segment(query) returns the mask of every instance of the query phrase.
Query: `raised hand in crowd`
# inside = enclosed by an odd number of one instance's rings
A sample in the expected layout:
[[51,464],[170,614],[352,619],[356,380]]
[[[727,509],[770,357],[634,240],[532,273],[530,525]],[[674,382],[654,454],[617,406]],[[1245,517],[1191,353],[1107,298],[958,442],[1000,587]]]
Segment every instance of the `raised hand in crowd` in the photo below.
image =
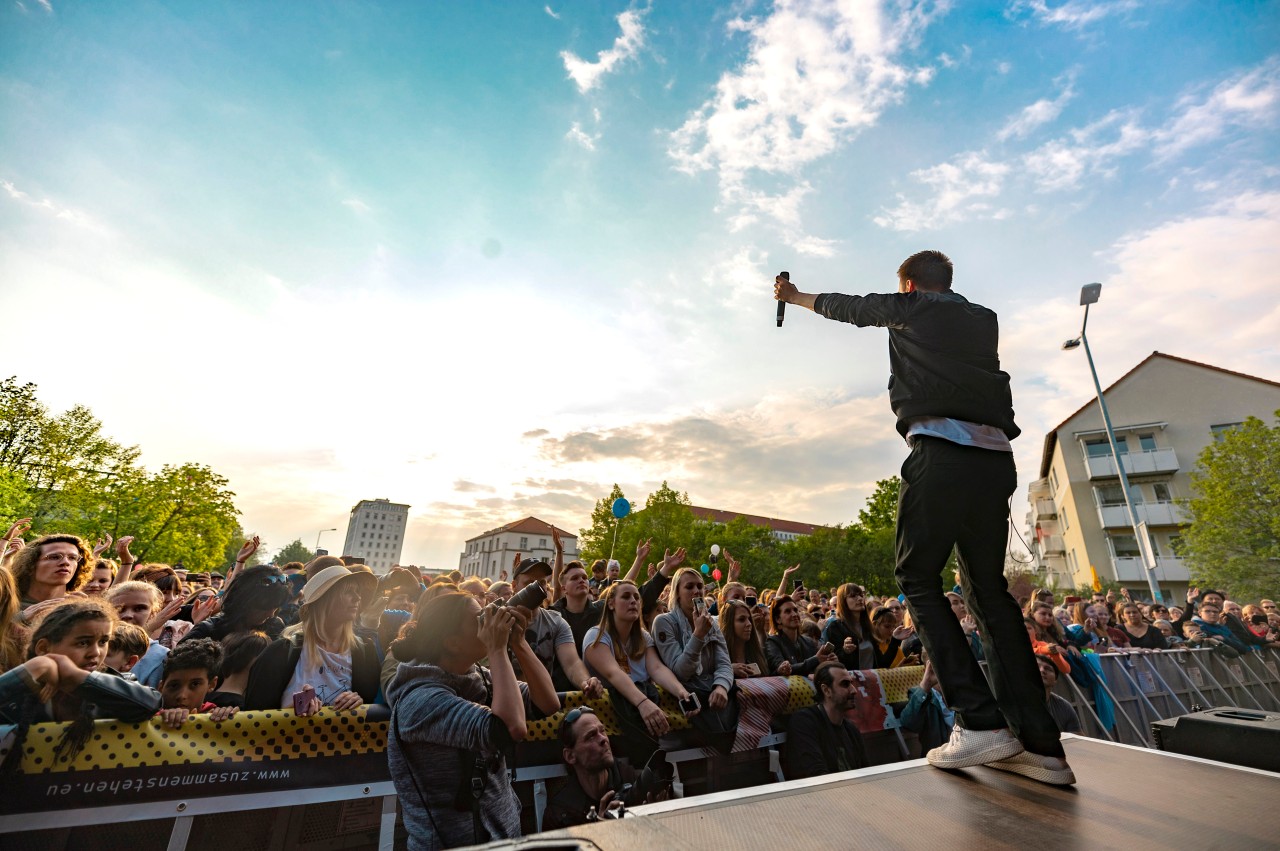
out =
[[167,622],[175,617],[185,604],[184,599],[180,596],[171,601],[162,608],[147,622],[145,629],[152,638],[157,638]]
[[[644,563],[652,547],[652,542],[650,538],[642,541],[637,541],[636,554],[632,564],[626,574],[622,577],[622,581],[636,581],[638,577],[640,565]],[[649,577],[651,577],[653,572],[653,566],[649,565]]]
[[202,600],[198,600],[193,604],[191,612],[191,620],[192,624],[198,624],[221,610],[221,600],[223,599],[215,594],[207,597]]
[[5,542],[19,539],[29,531],[33,522],[31,518],[24,518],[16,521],[9,527],[4,537]]
[[245,568],[248,561],[257,551],[261,545],[260,536],[254,535],[244,543],[236,557],[235,563],[223,586],[224,593]]
[[741,563],[731,555],[727,548],[723,548],[722,553],[727,563],[728,569],[726,582],[732,582],[739,581],[741,570]]
[[22,536],[31,528],[32,518],[24,518],[14,522],[8,529],[0,546],[0,564],[5,564],[25,546]]
[[96,542],[92,550],[93,557],[96,559],[100,557],[102,553],[111,548],[113,541],[111,534],[107,532],[103,532]]
[[972,615],[967,614],[959,621],[966,636],[970,636],[977,631],[977,624]]
[[683,564],[687,557],[687,553],[685,547],[680,547],[672,554],[669,549],[664,549],[664,557],[659,569],[662,574],[669,578],[676,569]]
[[120,563],[120,569],[114,584],[120,584],[128,580],[136,560],[130,550],[130,546],[135,540],[135,536],[127,535],[119,538],[115,543],[115,550]]
[[789,592],[786,586],[788,578],[800,568],[801,564],[797,564],[784,569],[777,590],[778,596],[786,596]]

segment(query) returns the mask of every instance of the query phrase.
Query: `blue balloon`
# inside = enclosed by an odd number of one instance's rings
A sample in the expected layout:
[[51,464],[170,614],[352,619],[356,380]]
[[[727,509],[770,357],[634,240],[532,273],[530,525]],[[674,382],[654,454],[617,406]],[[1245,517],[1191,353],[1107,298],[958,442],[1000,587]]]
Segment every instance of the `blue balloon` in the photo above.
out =
[[701,572],[704,574],[708,574],[710,571],[709,565],[704,563],[700,567]]
[[629,502],[625,498],[619,497],[612,504],[612,513],[615,518],[622,519],[630,513],[631,507]]

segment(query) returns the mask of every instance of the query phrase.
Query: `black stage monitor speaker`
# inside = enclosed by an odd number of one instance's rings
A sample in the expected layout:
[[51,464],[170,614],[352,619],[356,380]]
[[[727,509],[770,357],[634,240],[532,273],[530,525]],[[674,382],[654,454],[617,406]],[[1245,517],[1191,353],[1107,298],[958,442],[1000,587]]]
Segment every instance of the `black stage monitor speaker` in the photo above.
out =
[[1152,731],[1157,748],[1166,751],[1280,773],[1280,713],[1271,713],[1228,707],[1223,707],[1153,722]]

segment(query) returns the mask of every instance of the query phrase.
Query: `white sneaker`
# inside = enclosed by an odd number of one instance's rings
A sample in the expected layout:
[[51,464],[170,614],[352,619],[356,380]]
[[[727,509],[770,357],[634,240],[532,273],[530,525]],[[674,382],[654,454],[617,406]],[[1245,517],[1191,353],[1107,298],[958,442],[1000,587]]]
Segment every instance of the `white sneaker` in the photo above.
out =
[[970,731],[956,723],[954,727],[949,742],[929,751],[926,756],[928,762],[933,766],[945,769],[956,769],[988,764],[1016,756],[1024,750],[1021,742],[1006,729]]
[[988,763],[988,767],[1019,774],[1044,783],[1055,785],[1072,785],[1076,783],[1075,777],[1065,758],[1040,755],[1025,750],[1012,757]]

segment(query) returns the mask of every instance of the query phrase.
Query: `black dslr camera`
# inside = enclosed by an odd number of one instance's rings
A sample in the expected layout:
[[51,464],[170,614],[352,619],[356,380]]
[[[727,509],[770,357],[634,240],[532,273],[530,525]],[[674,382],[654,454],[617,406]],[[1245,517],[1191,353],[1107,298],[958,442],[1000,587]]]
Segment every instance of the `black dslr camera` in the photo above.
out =
[[506,607],[513,607],[520,606],[536,613],[549,595],[548,589],[542,580],[537,580],[527,585],[504,602],[496,601],[485,608],[481,613],[481,622],[488,610]]

